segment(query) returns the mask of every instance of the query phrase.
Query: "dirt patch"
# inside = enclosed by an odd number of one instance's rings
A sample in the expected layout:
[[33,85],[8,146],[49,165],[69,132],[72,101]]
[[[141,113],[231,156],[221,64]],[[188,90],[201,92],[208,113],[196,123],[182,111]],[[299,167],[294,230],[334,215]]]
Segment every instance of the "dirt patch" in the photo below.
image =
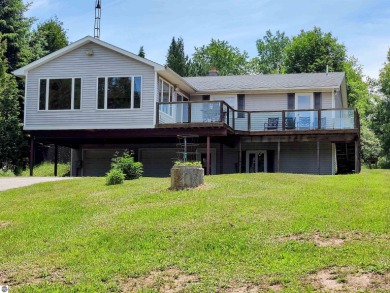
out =
[[214,185],[212,184],[203,184],[199,186],[193,189],[197,190],[210,190],[214,188]]
[[33,284],[37,284],[43,282],[62,283],[66,283],[65,274],[65,270],[58,268],[53,268],[49,270],[36,267],[18,270],[0,271],[0,284],[4,284],[16,287],[20,285]]
[[10,225],[11,223],[8,221],[0,221],[0,229],[4,229]]
[[344,291],[348,292],[381,290],[388,291],[390,290],[390,273],[383,274],[379,274],[368,272],[356,271],[346,268],[336,268],[334,269],[328,269],[322,270],[309,277],[306,282],[310,283],[315,289],[330,292]]
[[219,290],[218,292],[238,293],[242,293],[267,292],[278,292],[282,291],[284,287],[282,283],[268,276],[262,277],[259,284],[248,283],[244,284],[232,283],[226,288]]
[[262,287],[258,285],[250,284],[244,284],[231,283],[229,286],[229,287],[219,290],[218,292],[237,293],[253,293],[258,292],[262,290]]
[[334,247],[341,246],[347,242],[352,240],[361,239],[361,235],[359,233],[347,232],[332,233],[330,234],[321,233],[320,231],[315,231],[308,233],[301,233],[278,237],[276,239],[277,241],[281,241],[283,242],[292,240],[302,242],[313,242],[316,246],[325,247]]
[[162,271],[152,271],[148,276],[144,276],[137,278],[130,278],[124,283],[123,287],[122,292],[137,292],[141,290],[150,289],[155,289],[161,292],[165,292],[169,293],[180,292],[188,288],[192,284],[199,282],[199,278],[195,275],[190,275],[186,274],[182,271],[176,268],[172,268]]

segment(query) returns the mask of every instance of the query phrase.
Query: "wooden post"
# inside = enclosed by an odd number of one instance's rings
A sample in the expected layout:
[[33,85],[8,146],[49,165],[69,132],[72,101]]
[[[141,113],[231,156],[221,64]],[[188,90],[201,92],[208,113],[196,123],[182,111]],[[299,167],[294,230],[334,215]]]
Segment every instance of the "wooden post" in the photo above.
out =
[[220,102],[220,122],[224,122],[223,106],[223,102]]
[[282,114],[282,130],[285,131],[285,127],[286,121],[285,112],[283,109]]
[[317,165],[318,175],[320,175],[320,143],[318,139],[317,140]]
[[55,148],[54,152],[55,152],[54,156],[55,154],[54,159],[54,176],[57,177],[58,173],[58,146],[59,145],[55,144]]
[[251,112],[247,112],[248,116],[248,130],[246,131],[251,131]]
[[223,174],[223,158],[224,160],[223,152],[224,148],[223,143],[220,143],[220,154],[219,158],[220,162],[220,168],[219,173],[222,174]]
[[355,174],[359,173],[360,172],[359,159],[359,147],[358,142],[359,141],[355,140]]
[[156,125],[159,125],[159,118],[160,104],[158,101],[156,104]]
[[35,156],[34,157],[35,151],[35,140],[33,136],[32,136],[30,140],[30,160],[29,164],[30,172],[30,176],[33,176],[33,172]]
[[322,128],[321,121],[321,110],[318,110],[318,123],[317,128],[320,129]]
[[278,141],[277,152],[277,171],[279,174],[280,170],[280,141]]
[[211,160],[210,151],[210,138],[211,137],[207,136],[207,142],[206,159],[206,175],[210,175],[210,158]]
[[238,167],[238,173],[241,173],[242,171],[242,149],[241,140],[239,137],[239,154],[238,158],[239,156]]
[[190,103],[188,103],[188,108],[187,106],[188,110],[188,123],[191,123],[192,117],[191,116],[192,108],[192,104]]

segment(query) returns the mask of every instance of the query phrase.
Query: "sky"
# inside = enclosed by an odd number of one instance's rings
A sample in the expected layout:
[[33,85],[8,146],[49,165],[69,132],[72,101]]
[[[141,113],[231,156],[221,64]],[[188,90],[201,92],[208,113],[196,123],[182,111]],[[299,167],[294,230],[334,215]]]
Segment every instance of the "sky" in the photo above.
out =
[[[290,37],[299,34],[301,30],[312,30],[314,26],[320,27],[323,32],[329,32],[347,47],[347,55],[357,57],[365,75],[376,78],[385,61],[390,45],[390,0],[244,0],[141,0],[102,0],[101,40],[137,54],[140,47],[144,46],[146,58],[161,64],[166,64],[166,56],[172,37],[183,37],[186,55],[192,56],[194,48],[209,44],[212,38],[228,41],[233,46],[247,52],[251,58],[257,56],[256,40],[262,38],[267,30],[284,32]],[[73,42],[94,33],[95,0],[24,0],[25,3],[32,2],[26,15],[36,18],[38,23],[57,16],[67,30],[69,40]]]

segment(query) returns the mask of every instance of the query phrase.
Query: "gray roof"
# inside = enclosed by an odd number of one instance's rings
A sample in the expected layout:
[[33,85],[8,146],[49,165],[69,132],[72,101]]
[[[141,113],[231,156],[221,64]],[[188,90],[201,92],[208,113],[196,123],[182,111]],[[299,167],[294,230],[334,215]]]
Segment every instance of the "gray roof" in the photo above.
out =
[[205,92],[239,90],[273,90],[309,88],[327,88],[340,87],[345,75],[344,72],[334,72],[330,73],[311,73],[289,74],[278,74],[256,75],[228,76],[215,76],[193,77],[187,77],[183,79],[187,82],[199,92]]

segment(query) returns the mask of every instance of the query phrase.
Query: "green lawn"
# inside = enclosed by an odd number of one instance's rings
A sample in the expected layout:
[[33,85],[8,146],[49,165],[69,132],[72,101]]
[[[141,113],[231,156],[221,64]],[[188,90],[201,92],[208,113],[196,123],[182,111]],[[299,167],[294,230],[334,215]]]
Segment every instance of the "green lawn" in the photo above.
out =
[[337,285],[348,285],[348,274],[364,274],[372,279],[367,290],[387,292],[390,269],[390,171],[378,170],[364,170],[363,174],[342,176],[317,176],[278,174],[239,174],[207,177],[205,186],[196,190],[169,191],[169,179],[144,178],[114,186],[106,186],[104,178],[87,178],[40,184],[24,188],[0,192],[0,284],[8,284],[16,292],[119,292],[129,290],[147,292],[167,291],[168,286],[173,288],[171,292],[181,291],[202,292],[238,292],[268,290],[292,292],[313,291],[321,288],[319,272],[330,273]]

